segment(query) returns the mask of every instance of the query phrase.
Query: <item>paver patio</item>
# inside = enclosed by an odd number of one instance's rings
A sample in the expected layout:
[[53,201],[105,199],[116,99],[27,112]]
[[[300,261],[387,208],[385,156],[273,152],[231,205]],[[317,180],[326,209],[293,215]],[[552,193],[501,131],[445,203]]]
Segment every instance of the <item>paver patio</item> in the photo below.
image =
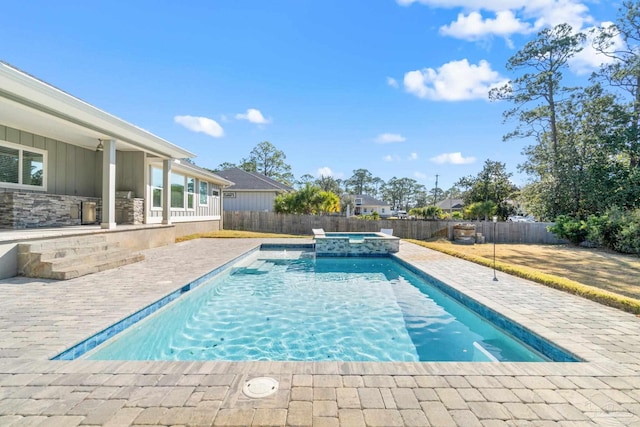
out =
[[[640,318],[635,316],[499,272],[495,283],[492,270],[402,241],[398,256],[500,313],[547,338],[585,360],[578,363],[473,363],[465,362],[419,363],[324,362],[177,362],[107,361],[51,361],[47,359],[265,241],[291,243],[292,239],[202,239],[145,251],[146,259],[139,263],[63,282],[17,278],[0,280],[0,426],[155,425],[240,426],[300,425],[305,426],[640,426]],[[271,376],[281,382],[277,394],[261,399],[250,399],[240,391],[246,380],[258,376]]]

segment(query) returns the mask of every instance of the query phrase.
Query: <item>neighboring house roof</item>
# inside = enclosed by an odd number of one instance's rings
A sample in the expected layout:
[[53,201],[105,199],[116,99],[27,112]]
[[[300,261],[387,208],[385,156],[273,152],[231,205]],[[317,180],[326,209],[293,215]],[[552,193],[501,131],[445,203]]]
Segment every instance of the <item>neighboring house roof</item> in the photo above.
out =
[[270,178],[262,174],[255,172],[248,172],[238,168],[234,168],[216,172],[216,174],[234,183],[227,189],[231,191],[274,191],[280,193],[294,191],[292,187],[281,183]]
[[95,150],[99,140],[116,139],[116,149],[120,151],[144,151],[162,158],[188,158],[196,156],[192,153],[126,121],[122,120],[12,66],[0,60],[0,106],[3,124],[18,129],[27,129],[32,132],[89,149]]
[[354,199],[360,199],[363,201],[359,204],[356,204],[356,206],[390,206],[389,203],[384,202],[374,198],[368,195],[353,195]]
[[462,199],[446,199],[437,203],[436,206],[439,207],[444,210],[453,209],[461,209],[464,207],[464,203]]

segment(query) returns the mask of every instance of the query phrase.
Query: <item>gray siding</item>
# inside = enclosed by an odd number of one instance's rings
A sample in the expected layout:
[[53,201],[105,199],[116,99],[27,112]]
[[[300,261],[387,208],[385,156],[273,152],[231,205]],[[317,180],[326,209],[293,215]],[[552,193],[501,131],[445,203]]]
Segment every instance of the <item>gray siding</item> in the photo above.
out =
[[47,194],[53,194],[92,197],[98,197],[100,192],[95,189],[100,186],[96,181],[97,157],[94,151],[79,147],[31,133],[0,125],[0,140],[8,141],[15,144],[47,150]]
[[[136,198],[143,198],[145,194],[144,189],[145,179],[145,154],[142,152],[116,151],[116,191],[133,191]],[[97,156],[101,159],[102,156]]]
[[[234,198],[224,197],[224,211],[238,211],[271,212],[273,211],[274,201],[277,194],[274,192],[262,192],[240,191],[235,191],[236,197]],[[232,189],[225,192],[234,192]]]

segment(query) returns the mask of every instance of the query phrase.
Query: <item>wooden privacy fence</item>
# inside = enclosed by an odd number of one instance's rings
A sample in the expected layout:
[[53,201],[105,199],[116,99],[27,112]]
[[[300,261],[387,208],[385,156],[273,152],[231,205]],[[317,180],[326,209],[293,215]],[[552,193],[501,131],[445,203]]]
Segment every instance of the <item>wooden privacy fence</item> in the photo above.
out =
[[[422,240],[438,237],[453,239],[453,226],[461,221],[388,220],[363,220],[353,217],[282,214],[271,212],[236,211],[225,211],[223,218],[223,229],[299,235],[312,235],[312,228],[321,228],[328,232],[378,232],[382,228],[393,228],[395,236],[402,238]],[[487,242],[506,243],[553,244],[567,243],[546,230],[551,223],[500,222],[495,224],[491,222],[475,221],[476,231],[484,236]]]

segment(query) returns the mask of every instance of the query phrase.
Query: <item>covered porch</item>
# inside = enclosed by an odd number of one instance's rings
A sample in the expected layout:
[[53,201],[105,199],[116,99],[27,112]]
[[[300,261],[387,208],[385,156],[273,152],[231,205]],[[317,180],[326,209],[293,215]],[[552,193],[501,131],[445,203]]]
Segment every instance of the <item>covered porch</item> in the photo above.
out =
[[64,226],[99,223],[101,229],[115,229],[118,224],[171,224],[173,220],[186,221],[221,221],[222,202],[219,191],[232,183],[189,162],[195,154],[87,103],[10,65],[0,62],[0,229],[15,229]]

